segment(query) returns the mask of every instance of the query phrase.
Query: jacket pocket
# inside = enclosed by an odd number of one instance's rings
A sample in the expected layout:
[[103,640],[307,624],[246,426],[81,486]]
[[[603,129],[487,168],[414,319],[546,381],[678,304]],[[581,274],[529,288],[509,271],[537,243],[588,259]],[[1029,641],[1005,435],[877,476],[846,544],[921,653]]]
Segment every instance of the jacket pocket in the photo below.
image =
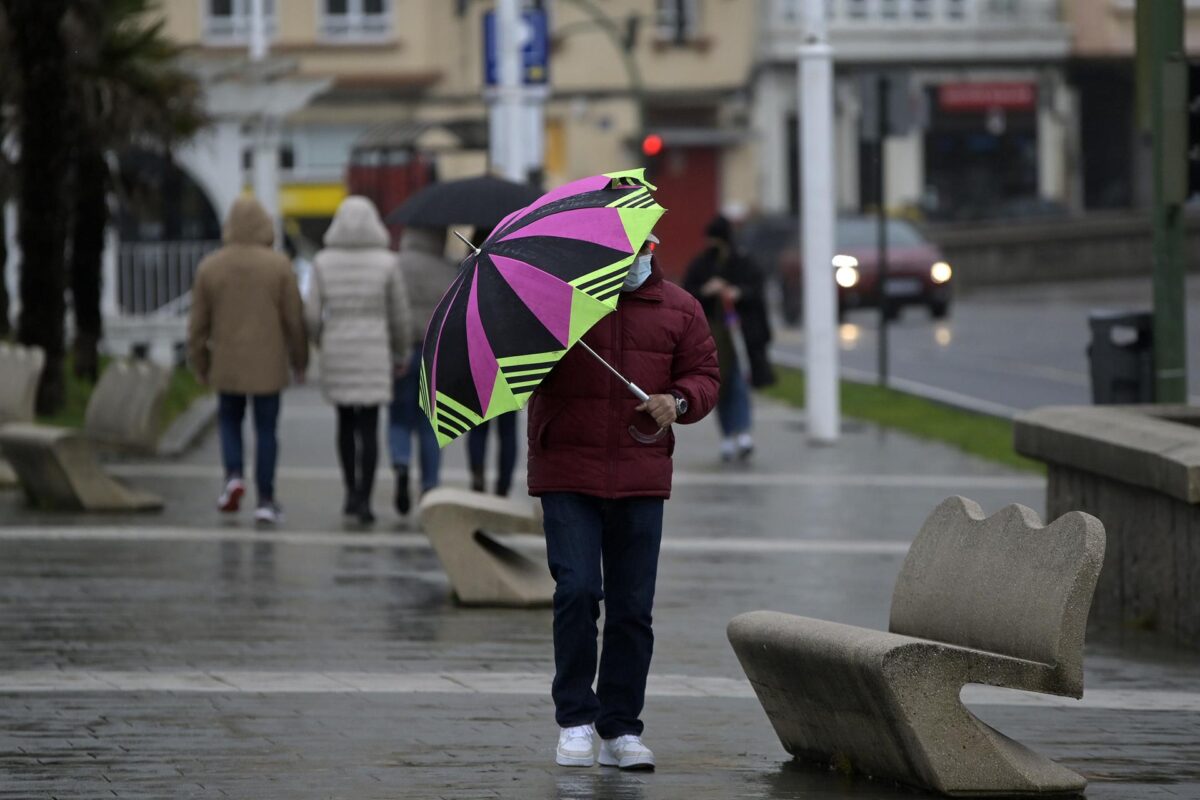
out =
[[[539,420],[538,424],[530,430],[529,441],[531,449],[541,452],[545,450],[551,425],[564,409],[564,403],[537,397],[534,401],[537,405]],[[541,410],[545,406],[545,411]]]

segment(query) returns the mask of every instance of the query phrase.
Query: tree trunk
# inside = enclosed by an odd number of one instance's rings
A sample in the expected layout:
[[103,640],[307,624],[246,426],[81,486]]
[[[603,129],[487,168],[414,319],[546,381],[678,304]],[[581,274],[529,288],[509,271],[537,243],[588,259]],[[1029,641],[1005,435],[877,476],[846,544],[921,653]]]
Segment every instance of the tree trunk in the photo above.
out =
[[76,164],[70,280],[75,323],[74,358],[74,372],[78,376],[95,383],[99,370],[99,343],[102,335],[101,294],[102,265],[109,212],[107,201],[108,169],[103,153],[86,142],[76,152]]
[[64,348],[64,242],[67,236],[64,196],[68,171],[69,153],[65,106],[68,96],[66,55],[60,28],[67,0],[7,0],[6,5],[12,29],[20,32],[13,43],[22,81],[18,100],[21,121],[18,178],[19,241],[23,257],[20,282],[21,308],[17,337],[22,344],[40,346],[45,352],[46,361],[37,397],[37,412],[46,415],[61,409],[65,399],[63,362]]

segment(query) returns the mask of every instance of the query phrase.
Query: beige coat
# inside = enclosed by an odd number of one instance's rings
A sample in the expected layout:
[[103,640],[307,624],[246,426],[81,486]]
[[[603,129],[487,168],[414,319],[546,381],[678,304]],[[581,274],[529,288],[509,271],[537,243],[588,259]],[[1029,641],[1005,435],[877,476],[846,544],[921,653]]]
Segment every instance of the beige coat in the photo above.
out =
[[273,222],[256,199],[241,196],[234,204],[225,223],[223,234],[224,246],[201,262],[193,285],[188,338],[189,360],[196,375],[219,392],[234,394],[271,394],[281,391],[289,382],[289,367],[302,374],[307,368],[308,351],[303,322],[302,302],[288,257],[271,249],[274,238]]
[[414,343],[420,343],[424,338],[427,326],[437,306],[457,274],[457,266],[444,257],[446,232],[444,228],[429,229],[410,226],[405,228],[400,244],[400,266],[408,291],[413,313],[412,335]]
[[396,254],[388,248],[389,236],[373,204],[363,197],[349,197],[342,203],[324,240],[325,247],[314,259],[313,280],[304,312],[311,338],[319,345],[321,385],[327,401],[337,405],[379,405],[391,402],[394,366],[410,357],[412,323],[405,283],[398,269]]

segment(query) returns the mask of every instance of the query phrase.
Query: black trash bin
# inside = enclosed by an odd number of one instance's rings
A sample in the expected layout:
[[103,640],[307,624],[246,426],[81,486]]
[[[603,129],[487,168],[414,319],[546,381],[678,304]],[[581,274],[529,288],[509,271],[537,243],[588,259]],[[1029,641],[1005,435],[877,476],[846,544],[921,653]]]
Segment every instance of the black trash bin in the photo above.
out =
[[1088,348],[1093,400],[1094,404],[1130,404],[1154,402],[1153,335],[1153,314],[1147,311],[1092,311],[1089,315],[1091,341]]

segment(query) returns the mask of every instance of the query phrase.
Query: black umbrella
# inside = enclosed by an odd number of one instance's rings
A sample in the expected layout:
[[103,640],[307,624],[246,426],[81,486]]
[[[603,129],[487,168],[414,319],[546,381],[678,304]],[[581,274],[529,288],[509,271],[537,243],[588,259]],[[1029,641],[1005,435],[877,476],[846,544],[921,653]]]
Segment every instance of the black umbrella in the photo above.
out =
[[468,225],[480,228],[493,228],[507,215],[536,201],[542,195],[538,189],[491,176],[480,176],[431,185],[422,189],[389,214],[386,221],[390,224],[411,225],[430,227],[442,227],[454,225]]

